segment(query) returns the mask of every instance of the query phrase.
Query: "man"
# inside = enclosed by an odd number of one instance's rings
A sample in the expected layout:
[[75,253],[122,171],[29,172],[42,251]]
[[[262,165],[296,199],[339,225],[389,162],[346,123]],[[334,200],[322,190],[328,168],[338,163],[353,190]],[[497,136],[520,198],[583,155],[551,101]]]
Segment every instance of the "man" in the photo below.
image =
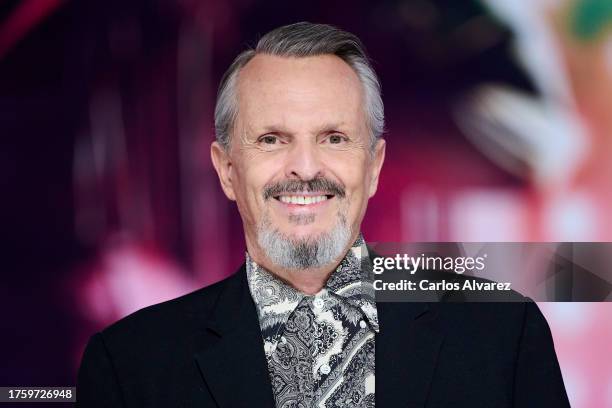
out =
[[180,298],[139,311],[90,338],[79,373],[77,396],[79,406],[156,407],[182,406],[197,407],[564,407],[568,404],[550,333],[544,318],[533,303],[376,303],[367,273],[361,272],[361,261],[369,256],[359,229],[370,197],[375,194],[385,154],[385,142],[381,137],[384,115],[378,80],[357,37],[328,25],[300,23],[279,28],[263,36],[255,48],[239,55],[221,80],[215,113],[216,137],[210,152],[225,195],[237,204],[243,223],[247,251],[245,265],[230,278]]

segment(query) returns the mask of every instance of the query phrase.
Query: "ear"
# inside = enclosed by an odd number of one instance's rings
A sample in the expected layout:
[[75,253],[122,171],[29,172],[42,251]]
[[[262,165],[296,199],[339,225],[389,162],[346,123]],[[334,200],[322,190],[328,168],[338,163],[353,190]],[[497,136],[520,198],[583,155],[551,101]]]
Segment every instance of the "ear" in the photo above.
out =
[[235,195],[232,182],[232,178],[233,166],[228,153],[216,140],[211,145],[211,159],[220,181],[221,186],[228,199],[235,201]]
[[386,143],[384,139],[380,138],[376,143],[375,147],[372,161],[370,165],[370,175],[369,198],[371,198],[375,194],[377,190],[380,172],[385,159]]

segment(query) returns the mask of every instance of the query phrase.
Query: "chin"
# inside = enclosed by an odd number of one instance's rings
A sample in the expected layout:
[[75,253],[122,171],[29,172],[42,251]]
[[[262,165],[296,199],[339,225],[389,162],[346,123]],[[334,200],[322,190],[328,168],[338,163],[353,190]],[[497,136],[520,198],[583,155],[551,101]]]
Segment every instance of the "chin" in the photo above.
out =
[[315,240],[320,237],[326,234],[330,234],[332,230],[332,227],[325,228],[308,226],[294,226],[288,229],[278,229],[278,231],[289,239],[293,241],[300,241],[304,240],[309,241]]

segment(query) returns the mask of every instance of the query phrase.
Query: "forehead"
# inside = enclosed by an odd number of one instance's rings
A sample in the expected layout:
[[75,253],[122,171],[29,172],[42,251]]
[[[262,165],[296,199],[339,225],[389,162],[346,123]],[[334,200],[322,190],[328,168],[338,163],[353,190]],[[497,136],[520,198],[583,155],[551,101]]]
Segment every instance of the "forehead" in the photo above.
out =
[[325,55],[309,57],[283,57],[258,54],[240,72],[237,85],[239,120],[247,121],[247,127],[276,126],[298,127],[322,125],[326,122],[335,123],[343,123],[348,126],[360,126],[364,120],[363,109],[363,89],[357,75],[351,67],[340,58],[334,55]]

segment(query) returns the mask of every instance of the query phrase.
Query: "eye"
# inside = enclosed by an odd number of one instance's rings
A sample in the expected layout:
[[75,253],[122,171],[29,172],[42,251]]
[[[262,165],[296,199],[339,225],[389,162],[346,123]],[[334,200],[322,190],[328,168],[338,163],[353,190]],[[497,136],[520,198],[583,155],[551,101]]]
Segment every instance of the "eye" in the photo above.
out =
[[326,143],[339,147],[346,144],[347,143],[349,139],[347,137],[340,133],[332,133],[327,136],[323,141],[323,143]]
[[276,144],[278,139],[277,136],[273,135],[264,135],[258,140],[264,144],[269,144],[267,145]]
[[261,150],[270,152],[279,150],[283,148],[288,142],[288,141],[285,135],[272,133],[266,133],[268,134],[263,134],[257,138],[256,143],[257,147]]
[[329,137],[329,142],[332,144],[339,144],[341,143],[346,139],[340,135],[334,134]]

